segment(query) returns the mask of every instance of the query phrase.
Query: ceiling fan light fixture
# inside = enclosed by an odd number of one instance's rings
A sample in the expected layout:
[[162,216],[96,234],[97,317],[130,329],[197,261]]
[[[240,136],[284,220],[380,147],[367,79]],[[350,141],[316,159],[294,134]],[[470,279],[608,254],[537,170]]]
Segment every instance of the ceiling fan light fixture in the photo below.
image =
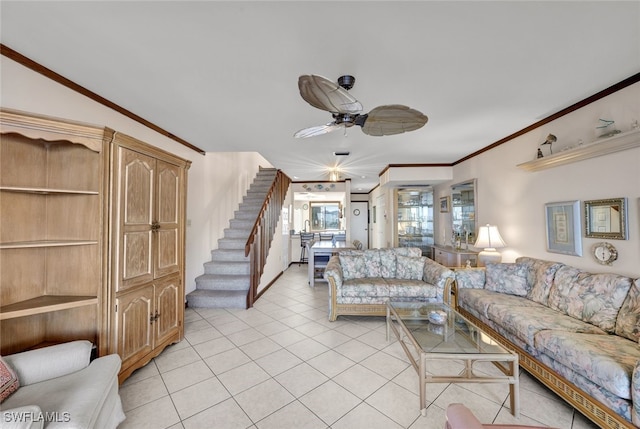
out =
[[333,182],[337,182],[340,178],[339,170],[336,168],[334,169],[332,169],[329,173],[329,180]]
[[318,75],[301,75],[298,82],[301,97],[312,106],[331,113],[334,121],[324,125],[306,128],[295,133],[294,138],[305,138],[333,132],[343,127],[346,137],[346,129],[355,125],[361,127],[363,133],[372,136],[381,136],[398,134],[419,129],[426,124],[428,120],[427,116],[416,110],[403,105],[385,105],[376,107],[368,113],[362,113],[362,104],[347,91],[352,88],[356,79],[350,75],[339,76],[337,83]]

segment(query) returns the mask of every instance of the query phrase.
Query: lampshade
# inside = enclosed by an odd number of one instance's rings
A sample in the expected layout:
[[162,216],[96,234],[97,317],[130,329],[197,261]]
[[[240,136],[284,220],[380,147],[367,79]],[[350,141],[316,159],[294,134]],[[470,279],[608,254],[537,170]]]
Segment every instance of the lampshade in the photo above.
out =
[[501,262],[502,258],[500,253],[495,250],[498,248],[507,247],[499,232],[497,226],[488,224],[484,226],[479,227],[478,237],[473,247],[481,248],[485,249],[478,254],[478,266],[485,266],[487,262],[492,262],[497,263]]

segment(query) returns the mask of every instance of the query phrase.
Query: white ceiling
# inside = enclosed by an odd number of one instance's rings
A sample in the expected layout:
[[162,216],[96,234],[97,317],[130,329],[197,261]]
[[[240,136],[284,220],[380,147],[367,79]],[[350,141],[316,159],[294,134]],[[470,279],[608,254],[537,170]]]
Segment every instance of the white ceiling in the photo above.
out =
[[[636,1],[533,1],[408,1],[280,1],[241,1],[41,2],[1,0],[1,43],[206,151],[256,151],[296,181],[328,180],[327,169],[338,163],[344,177],[352,178],[352,192],[367,191],[378,184],[378,174],[389,164],[453,162],[640,71],[640,2]],[[299,97],[297,79],[300,74],[319,74],[334,80],[344,73],[356,76],[356,86],[350,91],[364,106],[365,112],[381,104],[404,104],[426,113],[430,121],[420,130],[395,136],[375,137],[364,135],[359,128],[298,141],[291,136],[299,129],[332,121],[330,114],[310,106]],[[333,151],[351,151],[346,159],[334,157]]]

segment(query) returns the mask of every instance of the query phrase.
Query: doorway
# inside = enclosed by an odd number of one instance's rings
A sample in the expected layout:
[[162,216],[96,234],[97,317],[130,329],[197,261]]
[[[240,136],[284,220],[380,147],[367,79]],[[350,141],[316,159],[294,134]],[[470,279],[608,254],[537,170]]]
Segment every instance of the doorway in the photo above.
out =
[[368,202],[352,202],[350,204],[350,209],[351,211],[349,219],[349,226],[350,238],[352,241],[359,240],[363,245],[363,249],[369,248],[369,223]]

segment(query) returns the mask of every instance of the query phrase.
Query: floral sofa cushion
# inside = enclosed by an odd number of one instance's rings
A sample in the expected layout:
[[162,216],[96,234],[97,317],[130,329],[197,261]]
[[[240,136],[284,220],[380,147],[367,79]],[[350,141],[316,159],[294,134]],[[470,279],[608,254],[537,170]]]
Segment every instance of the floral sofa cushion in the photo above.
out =
[[540,304],[517,296],[481,289],[465,288],[457,289],[457,299],[460,306],[470,311],[477,311],[476,317],[483,318],[488,318],[487,310],[492,304],[508,305],[512,307],[544,307]]
[[398,255],[396,257],[397,261],[396,274],[396,278],[400,279],[413,280],[422,280],[423,274],[423,270],[426,258],[422,256],[418,257],[414,257]]
[[515,262],[524,265],[527,269],[527,279],[529,290],[527,297],[531,300],[542,304],[547,305],[550,290],[553,284],[555,273],[564,264],[527,257],[519,257]]
[[477,289],[483,289],[485,284],[485,268],[466,268],[464,269],[456,269],[455,273],[455,277],[457,285],[459,290],[472,288]]
[[557,310],[575,318],[594,324],[610,333],[614,332],[619,311],[629,291],[632,282],[630,278],[614,274],[594,274],[569,266],[563,266],[558,269],[549,296],[548,304],[550,308]]
[[343,273],[344,280],[347,280],[363,278],[366,276],[365,263],[365,259],[363,255],[351,254],[339,254],[339,258]]
[[486,266],[486,280],[485,289],[506,294],[521,296],[525,296],[529,293],[527,281],[527,270],[525,265],[518,264],[498,263],[488,263]]
[[421,257],[422,255],[422,251],[420,248],[414,247],[399,247],[393,249],[397,256],[414,257]]
[[596,335],[562,331],[549,330],[538,333],[535,340],[536,346],[543,353],[619,397],[626,399],[631,399],[631,382],[633,370],[640,359],[640,350],[636,343],[615,335]]
[[395,278],[396,276],[397,259],[396,258],[396,249],[392,248],[385,248],[381,249],[377,249],[380,259],[380,273],[381,277],[388,278]]
[[620,310],[616,324],[616,328],[615,333],[636,342],[636,343],[640,342],[640,277],[639,279],[635,279],[623,304]]
[[389,293],[387,283],[381,278],[358,278],[356,279],[344,280],[341,287],[340,296],[347,297],[363,297],[367,296],[382,297],[389,297]]
[[549,367],[568,381],[581,389],[587,394],[596,400],[604,404],[619,415],[631,422],[632,415],[631,411],[633,407],[629,400],[618,397],[605,389],[574,371],[570,368],[552,359],[548,356],[544,354],[540,354],[537,358],[541,362]]
[[565,331],[598,334],[606,334],[606,332],[593,325],[563,314],[542,305],[529,307],[514,307],[508,303],[504,304],[495,303],[489,306],[487,310],[488,318],[504,328],[513,336],[518,338],[531,347],[535,347],[535,335],[541,331],[548,330],[561,330]]
[[382,277],[382,269],[379,252],[376,250],[365,250],[364,253],[365,267],[366,277]]
[[403,300],[401,298],[427,299],[437,298],[437,287],[434,285],[426,283],[420,280],[402,279],[392,279],[394,280],[387,279],[389,298],[392,300]]

